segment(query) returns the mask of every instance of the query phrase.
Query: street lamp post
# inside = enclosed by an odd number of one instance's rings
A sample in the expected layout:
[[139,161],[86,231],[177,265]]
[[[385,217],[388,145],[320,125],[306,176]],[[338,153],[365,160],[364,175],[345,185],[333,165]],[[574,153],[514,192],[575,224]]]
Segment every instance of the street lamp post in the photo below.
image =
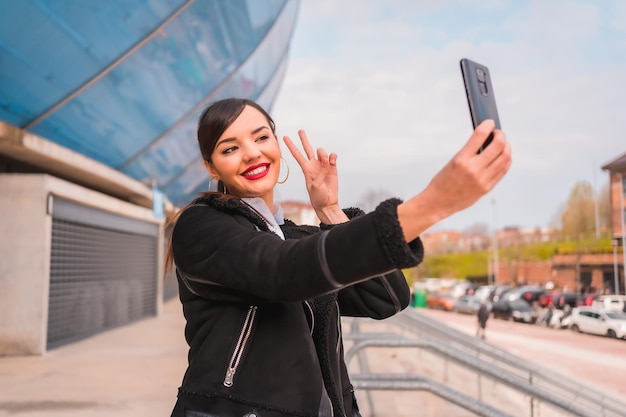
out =
[[594,199],[593,197],[594,205],[595,227],[595,235],[597,240],[600,236],[599,225],[599,215],[598,200],[599,196],[598,195],[596,177],[595,162],[594,160],[593,167],[594,167],[593,172],[593,178],[594,182],[593,189]]
[[615,295],[619,295],[620,291],[619,284],[619,274],[617,264],[617,249],[618,243],[619,243],[617,239],[612,239],[613,252],[614,274],[614,285]]
[[495,198],[491,200],[493,207],[493,225],[494,229],[493,242],[493,260],[494,264],[493,269],[494,285],[498,285],[498,276],[499,268],[498,261],[499,263],[498,256],[498,238],[497,233],[496,210],[496,203]]
[[624,227],[624,176],[621,174],[619,174],[620,197],[619,202],[620,200],[620,209],[619,216],[622,221],[622,262],[624,265],[624,293],[626,296],[626,227]]

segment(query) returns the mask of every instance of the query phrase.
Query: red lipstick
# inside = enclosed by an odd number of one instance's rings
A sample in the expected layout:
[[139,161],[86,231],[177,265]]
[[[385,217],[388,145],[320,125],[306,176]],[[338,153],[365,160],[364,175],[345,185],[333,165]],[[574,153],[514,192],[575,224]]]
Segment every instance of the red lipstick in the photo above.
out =
[[244,171],[241,175],[245,178],[249,180],[256,180],[265,176],[269,173],[269,163],[262,163],[250,167]]

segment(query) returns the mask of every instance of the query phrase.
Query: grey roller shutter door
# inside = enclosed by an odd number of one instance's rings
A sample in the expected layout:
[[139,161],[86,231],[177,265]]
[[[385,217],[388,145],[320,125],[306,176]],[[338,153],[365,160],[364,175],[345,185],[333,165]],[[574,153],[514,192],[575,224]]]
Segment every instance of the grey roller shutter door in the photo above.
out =
[[51,255],[47,342],[48,350],[142,318],[156,315],[157,299],[158,225],[113,214],[54,197],[52,212]]

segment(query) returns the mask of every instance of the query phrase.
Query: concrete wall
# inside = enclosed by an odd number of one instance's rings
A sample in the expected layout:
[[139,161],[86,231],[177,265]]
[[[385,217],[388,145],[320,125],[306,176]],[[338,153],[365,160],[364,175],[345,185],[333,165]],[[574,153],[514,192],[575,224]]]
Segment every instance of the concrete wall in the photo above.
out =
[[0,175],[0,252],[0,343],[0,355],[21,354],[40,354],[45,351],[50,257],[50,241],[51,217],[46,214],[47,193],[44,176],[22,176]]
[[[49,194],[102,210],[140,220],[159,224],[162,232],[162,221],[154,218],[151,210],[129,203],[108,196],[44,174],[1,174],[0,179],[0,263],[0,355],[45,354],[48,314],[48,297],[50,270],[51,230],[52,220],[48,206]],[[157,313],[162,309],[162,249],[158,255],[157,294]],[[159,233],[159,243],[157,247],[162,248],[163,233]]]

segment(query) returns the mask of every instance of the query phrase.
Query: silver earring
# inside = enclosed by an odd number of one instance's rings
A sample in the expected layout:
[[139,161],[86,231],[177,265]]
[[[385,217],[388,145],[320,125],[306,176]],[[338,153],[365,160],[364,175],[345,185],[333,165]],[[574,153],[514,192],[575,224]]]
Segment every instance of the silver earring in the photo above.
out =
[[215,178],[211,178],[209,182],[208,191],[211,192],[218,192],[219,182],[219,180]]
[[[285,177],[282,181],[280,180],[277,181],[278,184],[284,184],[287,180],[289,176],[290,170],[288,165],[286,159],[281,156],[281,161],[284,161],[284,165],[285,165],[287,169],[287,173]],[[282,167],[282,162],[281,165]]]

